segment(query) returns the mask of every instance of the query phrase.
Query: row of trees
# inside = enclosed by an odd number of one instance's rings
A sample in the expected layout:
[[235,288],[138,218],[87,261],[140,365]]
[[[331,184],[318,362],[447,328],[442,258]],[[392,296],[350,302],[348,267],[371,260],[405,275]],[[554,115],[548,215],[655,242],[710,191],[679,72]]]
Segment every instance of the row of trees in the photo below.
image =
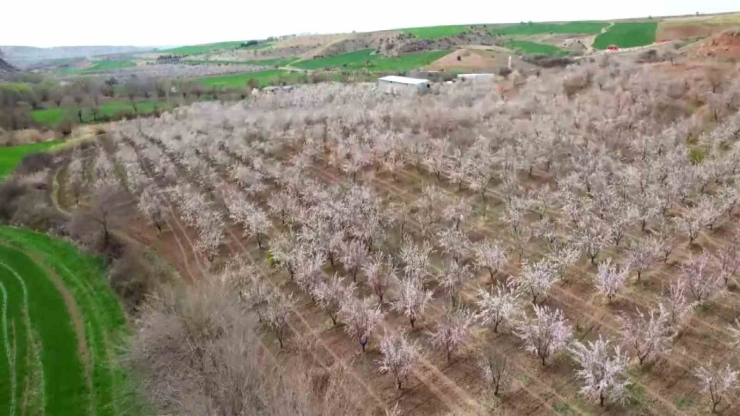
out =
[[[672,123],[662,116],[696,96],[682,93],[667,110],[656,75],[612,66],[593,70],[609,73],[602,88],[588,87],[567,99],[557,78],[533,79],[518,87],[518,98],[509,98],[506,92],[472,86],[453,86],[434,97],[389,99],[365,86],[304,87],[291,94],[260,97],[247,107],[203,104],[158,119],[117,125],[113,135],[118,142],[117,164],[136,165],[134,154],[148,173],[132,190],[143,207],[166,200],[177,206],[181,217],[200,234],[196,248],[214,261],[220,254],[226,218],[237,224],[289,277],[334,323],[343,322],[348,333],[363,348],[379,334],[382,357],[380,368],[396,375],[399,385],[414,368],[421,347],[384,320],[390,313],[406,316],[411,330],[433,309],[443,313],[427,326],[429,343],[451,358],[471,337],[473,324],[514,334],[524,350],[542,361],[568,350],[578,366],[584,393],[599,402],[624,400],[630,359],[642,364],[663,358],[668,362],[679,332],[695,307],[727,295],[737,271],[737,238],[713,244],[718,230],[731,231],[736,209],[737,116],[714,128],[707,128],[697,116]],[[681,265],[678,279],[668,278],[663,291],[625,300],[638,308],[634,313],[614,316],[616,343],[603,335],[590,342],[572,341],[572,326],[564,311],[546,303],[562,280],[588,278],[606,302],[623,295],[625,286],[641,292],[639,281],[664,279],[661,264],[671,260]],[[282,345],[294,306],[290,295],[274,288],[260,272],[240,264],[227,268],[247,305],[261,317]],[[736,384],[734,369],[697,364],[696,377],[717,405]],[[481,355],[482,376],[497,390],[516,365],[501,358],[501,352]],[[496,241],[479,224],[494,210],[503,211],[496,223]],[[472,303],[465,294],[479,276],[485,274],[493,286],[479,289]],[[420,176],[435,183],[408,194],[405,183]],[[166,215],[144,207],[141,212],[156,225]],[[434,293],[443,294],[445,307],[435,306]],[[139,177],[141,168],[132,167],[126,178]]]

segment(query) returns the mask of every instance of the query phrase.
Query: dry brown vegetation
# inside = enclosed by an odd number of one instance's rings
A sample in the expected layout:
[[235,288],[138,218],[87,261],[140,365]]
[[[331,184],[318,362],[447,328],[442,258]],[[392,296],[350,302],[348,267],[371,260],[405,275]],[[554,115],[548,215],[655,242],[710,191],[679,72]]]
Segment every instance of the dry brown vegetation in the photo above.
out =
[[[705,383],[720,365],[738,369],[736,320],[740,304],[731,247],[737,248],[740,94],[736,68],[719,68],[724,77],[688,63],[639,65],[615,60],[551,71],[526,79],[517,74],[496,83],[441,85],[434,94],[416,97],[388,97],[367,84],[306,86],[233,104],[200,103],[161,116],[111,125],[105,146],[74,156],[61,177],[59,196],[64,206],[75,206],[72,188],[81,188],[83,207],[101,187],[117,187],[130,196],[140,214],[115,228],[154,250],[178,270],[182,285],[157,290],[140,312],[130,358],[147,383],[145,389],[162,412],[199,415],[274,414],[598,414],[603,403],[609,414],[706,414],[713,408]],[[717,382],[709,389],[723,398],[716,408],[728,415],[737,410],[737,392]],[[587,376],[592,370],[603,383],[600,391]]]

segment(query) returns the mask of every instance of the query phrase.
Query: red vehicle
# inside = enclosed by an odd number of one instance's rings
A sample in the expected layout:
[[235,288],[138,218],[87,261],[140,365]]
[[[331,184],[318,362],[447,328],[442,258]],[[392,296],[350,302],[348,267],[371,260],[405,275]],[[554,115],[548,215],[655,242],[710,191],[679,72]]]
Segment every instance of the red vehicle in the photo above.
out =
[[615,45],[609,45],[607,49],[607,50],[612,51],[618,51],[619,49],[619,47]]

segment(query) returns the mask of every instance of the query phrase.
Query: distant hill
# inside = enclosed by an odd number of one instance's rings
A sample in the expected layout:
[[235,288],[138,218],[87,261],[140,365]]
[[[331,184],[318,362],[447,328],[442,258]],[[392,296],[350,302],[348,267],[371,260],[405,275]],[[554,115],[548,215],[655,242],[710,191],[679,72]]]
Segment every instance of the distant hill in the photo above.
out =
[[22,46],[0,46],[0,48],[4,53],[4,59],[11,64],[20,67],[26,67],[44,61],[75,58],[102,55],[141,52],[149,51],[154,48],[148,47],[122,46],[80,46],[41,48]]
[[6,60],[1,59],[5,56],[1,48],[0,50],[0,78],[1,78],[5,75],[14,73],[18,71],[19,70],[5,61]]

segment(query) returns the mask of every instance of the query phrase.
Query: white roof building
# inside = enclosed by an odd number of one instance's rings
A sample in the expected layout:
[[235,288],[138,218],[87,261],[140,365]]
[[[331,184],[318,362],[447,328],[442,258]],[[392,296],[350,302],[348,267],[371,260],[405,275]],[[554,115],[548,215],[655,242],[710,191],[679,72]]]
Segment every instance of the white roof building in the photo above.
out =
[[387,76],[378,79],[378,84],[380,89],[385,92],[394,94],[401,93],[424,93],[429,91],[430,87],[430,81],[426,79],[412,78],[400,76]]

